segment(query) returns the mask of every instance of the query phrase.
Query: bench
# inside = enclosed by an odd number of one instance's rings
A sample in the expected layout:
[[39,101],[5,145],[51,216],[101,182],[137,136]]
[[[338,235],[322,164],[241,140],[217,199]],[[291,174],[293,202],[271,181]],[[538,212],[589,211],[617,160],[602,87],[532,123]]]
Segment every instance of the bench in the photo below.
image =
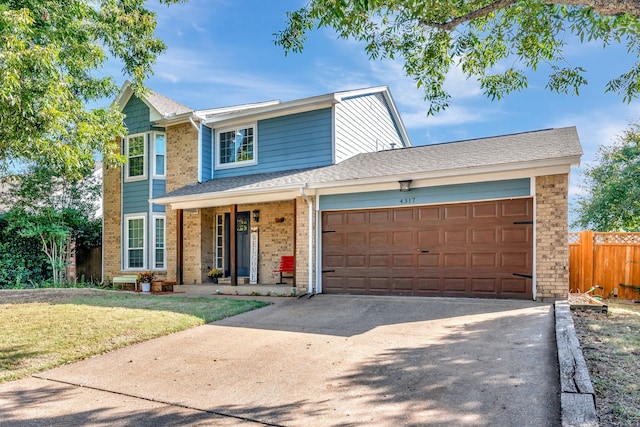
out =
[[113,277],[112,281],[114,289],[117,289],[119,283],[120,284],[122,285],[127,284],[133,284],[134,286],[134,290],[137,290],[137,275],[121,275],[123,276],[119,276]]
[[279,268],[273,271],[279,273],[280,273],[280,281],[276,284],[284,284],[283,277],[283,273],[289,273],[293,274],[295,269],[294,256],[282,256],[280,262]]

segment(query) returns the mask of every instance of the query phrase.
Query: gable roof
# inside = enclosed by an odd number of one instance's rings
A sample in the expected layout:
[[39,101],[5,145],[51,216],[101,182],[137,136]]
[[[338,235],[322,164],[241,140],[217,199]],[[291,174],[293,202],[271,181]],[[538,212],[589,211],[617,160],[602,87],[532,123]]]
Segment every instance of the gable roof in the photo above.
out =
[[229,203],[232,199],[241,204],[243,196],[257,202],[257,195],[265,196],[263,200],[282,200],[300,195],[301,191],[318,192],[324,194],[342,191],[349,188],[353,191],[367,191],[367,185],[372,190],[397,188],[397,181],[408,179],[416,181],[433,182],[439,178],[474,179],[484,175],[486,181],[500,173],[531,173],[535,169],[538,174],[555,167],[567,172],[569,167],[578,164],[582,151],[575,126],[484,138],[359,154],[337,164],[318,168],[293,170],[216,179],[183,187],[154,200],[155,203],[171,205],[175,208],[217,206]]
[[[146,89],[144,95],[140,99],[151,109],[151,120],[155,121],[170,117],[193,113],[194,110],[163,95],[157,93],[150,89]],[[115,98],[114,103],[118,103],[122,111],[130,99],[134,94],[131,81],[126,80],[119,93]]]

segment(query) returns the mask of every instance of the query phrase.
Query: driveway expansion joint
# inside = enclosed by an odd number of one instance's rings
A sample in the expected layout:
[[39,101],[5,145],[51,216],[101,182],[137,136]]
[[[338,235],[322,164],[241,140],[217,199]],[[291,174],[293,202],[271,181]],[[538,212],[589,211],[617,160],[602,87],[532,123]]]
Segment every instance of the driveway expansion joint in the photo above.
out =
[[47,378],[33,373],[32,377],[42,380],[71,386],[80,388],[84,388],[131,398],[162,404],[169,406],[186,409],[199,412],[206,413],[218,416],[235,419],[242,421],[251,422],[271,427],[286,427],[282,425],[230,414],[212,410],[206,410],[191,406],[179,404],[163,400],[143,397],[121,392],[114,391],[98,387],[89,386],[61,380]]

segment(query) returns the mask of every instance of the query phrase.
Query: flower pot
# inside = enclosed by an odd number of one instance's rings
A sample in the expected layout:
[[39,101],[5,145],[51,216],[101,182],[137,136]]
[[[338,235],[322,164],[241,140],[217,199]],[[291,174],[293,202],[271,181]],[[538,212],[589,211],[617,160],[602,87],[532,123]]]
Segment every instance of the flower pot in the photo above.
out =
[[218,282],[218,277],[209,277],[209,279],[210,279],[212,283],[217,284]]
[[142,292],[150,292],[151,288],[151,283],[149,282],[144,282],[141,284],[142,290]]

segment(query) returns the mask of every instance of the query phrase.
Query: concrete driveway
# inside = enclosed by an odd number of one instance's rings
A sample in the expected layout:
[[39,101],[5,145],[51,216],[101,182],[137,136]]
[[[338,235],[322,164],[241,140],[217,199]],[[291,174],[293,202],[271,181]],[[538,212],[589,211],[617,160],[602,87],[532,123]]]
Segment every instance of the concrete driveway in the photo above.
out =
[[171,425],[404,426],[447,425],[470,426],[554,426],[560,424],[559,388],[552,305],[531,302],[432,298],[376,297],[319,295],[309,299],[288,299],[268,307],[154,340],[39,374],[38,377],[0,385],[0,425]]

